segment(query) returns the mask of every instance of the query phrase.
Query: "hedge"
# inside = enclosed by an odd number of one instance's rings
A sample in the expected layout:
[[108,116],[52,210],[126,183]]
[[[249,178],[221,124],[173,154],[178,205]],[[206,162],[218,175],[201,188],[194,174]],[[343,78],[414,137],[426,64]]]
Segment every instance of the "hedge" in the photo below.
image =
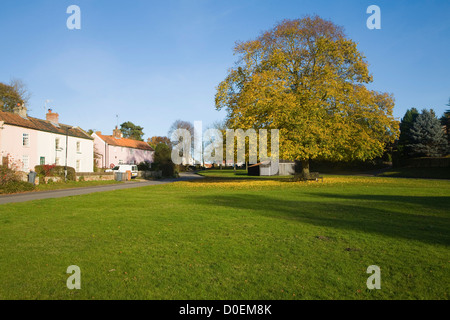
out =
[[[65,174],[65,166],[45,165],[37,165],[39,166],[35,166],[35,172],[41,177],[60,177],[64,178]],[[67,179],[69,180],[76,181],[76,173],[75,169],[71,167],[67,167]]]
[[22,192],[27,191],[31,191],[35,189],[34,185],[30,183],[22,181],[12,181],[2,184],[0,184],[0,194],[6,194]]

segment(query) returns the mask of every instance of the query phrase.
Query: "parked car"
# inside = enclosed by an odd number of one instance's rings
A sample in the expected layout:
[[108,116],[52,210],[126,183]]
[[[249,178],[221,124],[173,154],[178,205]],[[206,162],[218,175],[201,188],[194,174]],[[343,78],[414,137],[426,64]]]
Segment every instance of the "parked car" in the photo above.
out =
[[120,172],[124,173],[128,171],[131,171],[131,176],[132,178],[136,178],[138,175],[138,169],[137,165],[133,165],[121,164],[122,165],[118,165],[111,169],[105,170],[105,172]]

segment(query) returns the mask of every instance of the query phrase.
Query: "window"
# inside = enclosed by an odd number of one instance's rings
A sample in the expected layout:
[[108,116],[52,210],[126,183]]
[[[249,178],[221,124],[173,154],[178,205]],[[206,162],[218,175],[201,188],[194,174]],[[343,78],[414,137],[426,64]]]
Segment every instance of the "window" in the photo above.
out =
[[79,172],[81,167],[81,160],[76,160],[76,171]]
[[77,142],[76,145],[76,149],[79,154],[81,151],[81,149],[80,142]]
[[45,165],[45,157],[40,157],[40,165]]
[[23,171],[28,171],[29,169],[29,159],[28,155],[23,155],[22,157],[23,167]]
[[25,133],[23,133],[23,146],[29,146],[29,134]]
[[60,148],[60,140],[61,139],[57,138],[55,140],[55,147],[58,151]]

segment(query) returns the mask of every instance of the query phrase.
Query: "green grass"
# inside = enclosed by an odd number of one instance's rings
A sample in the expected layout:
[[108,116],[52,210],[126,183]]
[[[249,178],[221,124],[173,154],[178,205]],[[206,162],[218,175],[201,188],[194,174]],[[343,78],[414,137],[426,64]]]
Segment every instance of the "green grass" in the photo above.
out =
[[393,177],[398,177],[419,178],[443,179],[450,179],[450,168],[442,168],[438,167],[426,168],[415,168],[406,167],[402,168],[395,168],[385,172],[378,176]]
[[61,182],[45,184],[41,184],[37,185],[35,190],[38,191],[46,191],[62,189],[75,188],[92,187],[96,186],[109,185],[113,184],[122,183],[123,182],[112,180],[107,180],[103,181],[73,181]]
[[247,170],[243,169],[239,169],[235,170],[228,168],[220,170],[221,169],[209,169],[202,171],[200,171],[197,173],[205,177],[217,178],[221,178],[244,179],[251,179],[249,180],[257,179],[280,180],[285,180],[293,177],[291,176],[248,176]]
[[123,182],[112,180],[107,180],[103,181],[77,181],[57,182],[45,184],[41,184],[34,186],[30,184],[22,182],[24,184],[21,188],[20,186],[13,189],[6,190],[2,189],[0,184],[0,195],[19,193],[29,192],[44,191],[49,191],[62,189],[79,188],[99,186],[115,184]]
[[[450,268],[450,234],[449,199],[450,181],[349,177],[327,177],[323,182],[293,183],[261,179],[206,178],[200,181],[184,182],[63,198],[4,205],[0,206],[0,299],[448,299]],[[81,269],[81,290],[66,289],[66,268],[77,264]],[[381,290],[366,289],[367,269],[371,264],[381,267]]]

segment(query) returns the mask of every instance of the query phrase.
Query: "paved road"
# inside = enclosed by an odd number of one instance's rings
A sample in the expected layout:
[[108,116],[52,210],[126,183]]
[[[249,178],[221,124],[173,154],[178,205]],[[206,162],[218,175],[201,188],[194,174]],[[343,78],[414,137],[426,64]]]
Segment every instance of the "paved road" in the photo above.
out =
[[9,195],[0,195],[0,204],[23,202],[42,199],[57,198],[87,194],[99,192],[133,188],[171,183],[177,181],[184,181],[203,178],[202,176],[192,173],[181,173],[179,178],[159,180],[141,181],[133,181],[117,184],[108,185],[91,187],[63,189],[48,191],[32,192]]

